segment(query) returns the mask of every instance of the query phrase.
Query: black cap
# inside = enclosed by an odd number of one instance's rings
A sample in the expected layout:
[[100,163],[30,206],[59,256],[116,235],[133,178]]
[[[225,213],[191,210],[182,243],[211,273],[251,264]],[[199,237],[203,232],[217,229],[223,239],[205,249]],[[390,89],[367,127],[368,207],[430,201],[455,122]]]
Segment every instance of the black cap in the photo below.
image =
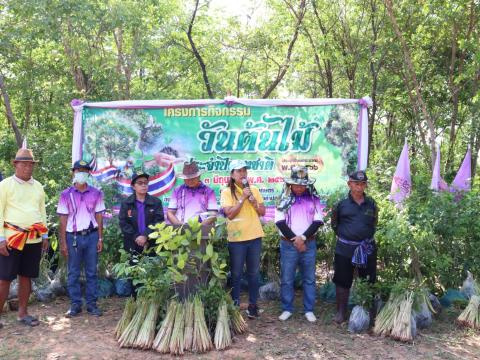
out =
[[89,171],[91,170],[89,163],[83,160],[79,160],[75,162],[72,168],[72,171],[79,169],[85,169]]
[[349,181],[359,181],[357,182],[365,181],[365,183],[368,179],[365,171],[361,170],[353,172],[349,176]]
[[147,179],[149,178],[149,175],[146,173],[142,171],[137,171],[139,172],[133,173],[131,180],[131,185],[133,186],[137,179],[141,177],[143,177]]

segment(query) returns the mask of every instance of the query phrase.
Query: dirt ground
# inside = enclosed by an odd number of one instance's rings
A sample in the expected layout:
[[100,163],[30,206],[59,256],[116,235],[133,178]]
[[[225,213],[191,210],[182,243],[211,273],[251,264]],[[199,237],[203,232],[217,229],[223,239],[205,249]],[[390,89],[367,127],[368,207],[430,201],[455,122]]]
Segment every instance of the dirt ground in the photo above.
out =
[[[187,359],[341,359],[480,359],[480,332],[457,328],[453,321],[459,312],[445,310],[436,320],[432,328],[421,332],[413,344],[404,344],[388,339],[371,336],[367,334],[357,335],[348,334],[346,326],[332,325],[334,305],[319,303],[316,310],[318,322],[310,325],[299,312],[287,322],[281,322],[276,319],[280,311],[278,303],[273,301],[259,304],[264,310],[260,319],[248,322],[249,330],[247,334],[236,337],[233,345],[230,349],[220,352],[214,351],[202,355],[190,354],[183,357]],[[68,307],[68,299],[60,298],[49,304],[35,304],[30,307],[30,313],[39,317],[41,324],[34,329],[16,323],[16,313],[10,312],[2,314],[1,319],[5,326],[0,331],[0,359],[49,359],[113,359],[144,360],[170,357],[153,352],[119,348],[113,336],[115,326],[122,313],[125,299],[113,298],[102,300],[99,305],[104,311],[104,316],[99,318],[92,317],[83,312],[78,318],[68,319],[63,316]]]

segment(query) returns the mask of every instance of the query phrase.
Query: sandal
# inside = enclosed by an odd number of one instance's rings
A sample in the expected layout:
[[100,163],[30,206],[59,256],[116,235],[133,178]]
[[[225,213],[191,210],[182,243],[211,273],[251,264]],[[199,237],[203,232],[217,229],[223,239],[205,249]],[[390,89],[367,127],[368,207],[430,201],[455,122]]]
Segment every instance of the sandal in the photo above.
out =
[[27,315],[21,319],[17,319],[18,322],[27,326],[34,327],[39,325],[39,320],[36,318],[30,315]]

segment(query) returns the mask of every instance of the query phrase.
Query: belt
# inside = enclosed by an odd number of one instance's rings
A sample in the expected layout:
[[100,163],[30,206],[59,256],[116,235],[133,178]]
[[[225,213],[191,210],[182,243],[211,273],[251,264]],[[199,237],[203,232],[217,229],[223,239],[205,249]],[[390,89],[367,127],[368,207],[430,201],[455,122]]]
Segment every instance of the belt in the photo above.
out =
[[91,229],[87,229],[79,231],[73,232],[67,232],[68,234],[85,236],[90,234],[91,233],[95,232],[99,229],[97,228],[93,228]]
[[[282,236],[281,235],[281,240],[289,242],[292,242],[292,240],[290,240]],[[314,236],[307,238],[306,241],[310,241],[315,240],[315,236]]]

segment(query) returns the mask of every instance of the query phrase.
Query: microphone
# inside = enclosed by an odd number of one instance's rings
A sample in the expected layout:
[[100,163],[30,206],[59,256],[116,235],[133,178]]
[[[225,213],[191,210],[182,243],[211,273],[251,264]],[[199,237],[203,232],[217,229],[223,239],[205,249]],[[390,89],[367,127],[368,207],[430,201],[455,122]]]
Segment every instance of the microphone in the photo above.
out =
[[[241,182],[245,189],[246,188],[250,188],[250,185],[247,179],[246,178],[242,178]],[[248,201],[254,201],[254,196],[252,195],[250,195],[248,199],[250,200]]]

